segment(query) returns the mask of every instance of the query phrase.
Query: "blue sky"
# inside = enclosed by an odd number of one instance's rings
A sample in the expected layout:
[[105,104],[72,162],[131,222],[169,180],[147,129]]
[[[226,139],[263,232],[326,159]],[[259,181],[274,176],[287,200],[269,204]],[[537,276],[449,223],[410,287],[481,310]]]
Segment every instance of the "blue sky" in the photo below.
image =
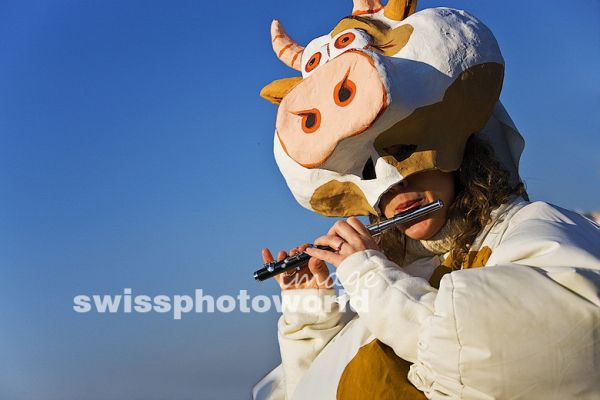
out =
[[[277,60],[270,47],[269,26],[273,18],[280,19],[289,33],[302,44],[327,32],[352,9],[350,1],[280,1],[208,3],[197,1],[3,1],[0,5],[0,284],[0,399],[137,399],[246,398],[252,384],[278,362],[274,314],[191,314],[178,321],[162,314],[78,314],[72,311],[73,296],[80,294],[120,294],[128,286],[136,294],[191,294],[196,287],[213,295],[234,294],[245,288],[252,294],[277,294],[274,282],[255,284],[250,274],[260,263],[260,247],[287,248],[320,235],[333,221],[308,212],[295,203],[275,165],[272,152],[275,107],[258,96],[260,89],[271,80],[296,74]],[[532,198],[582,210],[600,209],[600,26],[600,3],[593,1],[512,1],[422,1],[419,7],[448,6],[465,9],[482,19],[495,33],[508,66],[501,99],[527,141],[520,169]]]

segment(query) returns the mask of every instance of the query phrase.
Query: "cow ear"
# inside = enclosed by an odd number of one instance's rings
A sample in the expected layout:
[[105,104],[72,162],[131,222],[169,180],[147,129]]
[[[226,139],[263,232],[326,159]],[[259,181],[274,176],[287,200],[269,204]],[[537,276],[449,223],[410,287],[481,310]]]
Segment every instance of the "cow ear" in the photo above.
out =
[[276,80],[270,83],[263,88],[260,92],[260,96],[273,103],[274,104],[280,104],[284,96],[293,89],[296,85],[302,81],[302,77],[290,77]]
[[403,20],[413,14],[416,10],[417,0],[391,0],[387,2],[384,11],[384,16],[390,19],[395,21],[399,21]]

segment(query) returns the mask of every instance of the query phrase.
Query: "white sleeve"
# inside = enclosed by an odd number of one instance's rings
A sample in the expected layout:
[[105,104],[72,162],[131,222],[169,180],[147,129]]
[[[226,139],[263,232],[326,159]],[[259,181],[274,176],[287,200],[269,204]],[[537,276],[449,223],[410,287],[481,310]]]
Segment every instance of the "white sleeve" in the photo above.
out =
[[339,279],[350,298],[350,303],[370,331],[381,341],[392,348],[398,356],[411,362],[416,362],[418,335],[421,326],[433,313],[437,290],[430,285],[427,280],[409,275],[396,264],[386,258],[381,252],[374,250],[365,250],[347,257],[337,269],[337,275]]
[[283,290],[282,295],[283,313],[278,322],[278,334],[282,363],[286,399],[290,399],[298,382],[316,357],[326,345],[342,328],[341,315],[338,305],[335,301],[335,289],[299,289],[297,290]]
[[252,389],[252,400],[285,400],[285,392],[282,365],[280,364],[261,379]]

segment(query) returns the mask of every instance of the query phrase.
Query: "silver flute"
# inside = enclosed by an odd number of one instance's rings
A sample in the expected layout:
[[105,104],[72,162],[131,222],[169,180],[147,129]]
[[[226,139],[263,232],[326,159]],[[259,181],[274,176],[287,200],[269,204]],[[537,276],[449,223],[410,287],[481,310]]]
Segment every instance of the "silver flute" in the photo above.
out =
[[[368,230],[374,238],[386,230],[396,225],[408,222],[416,219],[424,215],[438,210],[445,205],[440,199],[417,208],[412,209],[402,212],[387,220],[366,226]],[[280,261],[274,261],[266,264],[260,269],[254,272],[254,279],[258,281],[263,281],[267,279],[293,269],[298,270],[308,263],[310,257],[306,252],[301,252],[295,255],[290,256]],[[333,249],[328,246],[313,246],[324,250],[333,251]]]

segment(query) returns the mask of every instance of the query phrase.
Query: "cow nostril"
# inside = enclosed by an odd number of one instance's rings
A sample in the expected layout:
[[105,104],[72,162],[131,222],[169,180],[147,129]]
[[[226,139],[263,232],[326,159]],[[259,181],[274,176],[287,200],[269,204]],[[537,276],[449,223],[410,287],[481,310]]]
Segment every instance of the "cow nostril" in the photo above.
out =
[[339,98],[340,102],[344,102],[348,100],[350,97],[352,93],[350,89],[347,87],[343,86],[339,89],[338,94],[338,100]]
[[343,80],[337,84],[334,90],[334,100],[337,105],[342,107],[346,106],[351,103],[353,99],[356,92],[356,87],[355,83],[348,78],[348,72]]
[[310,113],[306,115],[305,124],[306,128],[311,129],[315,125],[316,121],[316,114],[314,113]]
[[321,117],[320,111],[317,109],[312,109],[303,111],[294,112],[294,114],[302,117],[301,122],[301,127],[304,133],[312,133],[316,131],[320,127]]

